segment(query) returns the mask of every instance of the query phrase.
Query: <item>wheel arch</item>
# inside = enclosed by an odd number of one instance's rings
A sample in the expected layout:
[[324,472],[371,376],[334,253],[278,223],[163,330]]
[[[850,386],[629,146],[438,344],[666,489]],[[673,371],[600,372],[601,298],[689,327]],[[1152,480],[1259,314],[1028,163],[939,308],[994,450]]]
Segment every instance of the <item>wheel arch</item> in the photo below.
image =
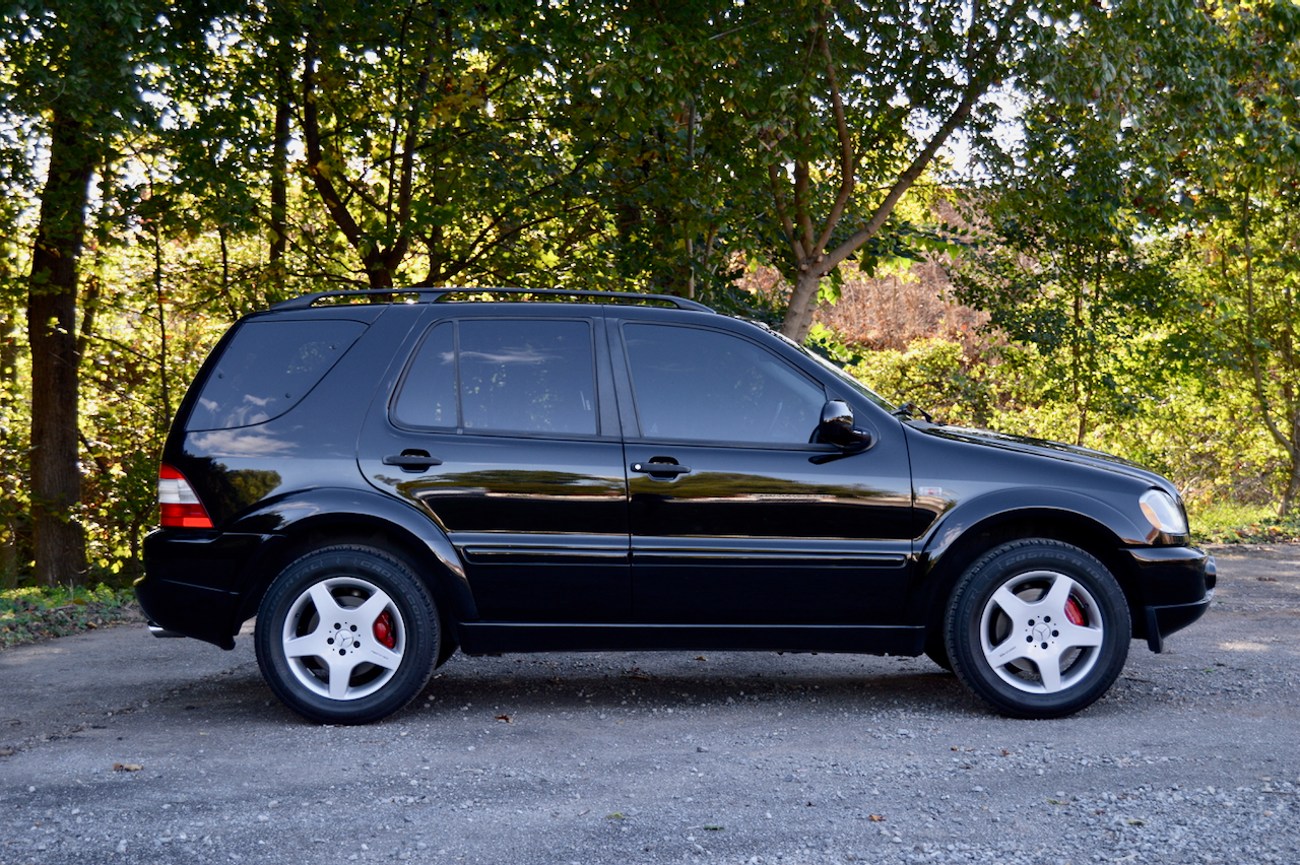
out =
[[414,508],[379,495],[355,490],[317,490],[274,502],[241,518],[233,531],[248,531],[275,521],[256,557],[246,565],[241,582],[241,598],[235,627],[253,616],[271,583],[282,570],[299,557],[314,549],[343,544],[369,546],[394,554],[405,560],[427,585],[434,598],[445,633],[459,639],[457,622],[478,618],[462,560],[444,532],[431,519]]
[[1142,596],[1133,559],[1124,554],[1126,525],[1102,518],[1093,511],[1053,503],[1010,507],[987,511],[969,520],[960,518],[956,513],[932,529],[923,544],[918,545],[918,580],[909,599],[909,620],[924,623],[927,635],[942,633],[945,610],[953,589],[968,566],[989,550],[1008,541],[1029,538],[1041,538],[1059,541],[1078,547],[1098,559],[1114,576],[1124,593],[1128,606],[1134,637],[1145,636],[1145,623],[1141,614]]

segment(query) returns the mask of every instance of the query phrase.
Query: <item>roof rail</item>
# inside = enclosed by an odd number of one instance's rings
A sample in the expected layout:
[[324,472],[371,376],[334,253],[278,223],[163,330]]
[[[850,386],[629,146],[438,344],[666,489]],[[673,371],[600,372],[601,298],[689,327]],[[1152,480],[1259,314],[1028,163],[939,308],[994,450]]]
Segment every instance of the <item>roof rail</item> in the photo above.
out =
[[375,289],[350,289],[310,293],[275,304],[271,308],[277,310],[307,309],[319,305],[322,301],[355,299],[373,303],[400,302],[436,303],[445,301],[449,296],[478,294],[557,297],[578,297],[627,303],[651,301],[670,305],[678,309],[708,312],[715,312],[711,308],[696,301],[671,295],[574,289],[540,289],[485,287],[396,287]]

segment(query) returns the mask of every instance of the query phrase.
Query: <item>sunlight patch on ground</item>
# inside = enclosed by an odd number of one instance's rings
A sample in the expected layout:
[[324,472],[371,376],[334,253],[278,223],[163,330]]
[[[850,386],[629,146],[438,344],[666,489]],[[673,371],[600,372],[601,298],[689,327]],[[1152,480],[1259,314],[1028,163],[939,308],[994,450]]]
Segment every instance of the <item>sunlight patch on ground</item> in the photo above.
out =
[[1251,652],[1262,652],[1269,651],[1271,647],[1264,643],[1245,641],[1229,641],[1220,644],[1220,648],[1228,651]]

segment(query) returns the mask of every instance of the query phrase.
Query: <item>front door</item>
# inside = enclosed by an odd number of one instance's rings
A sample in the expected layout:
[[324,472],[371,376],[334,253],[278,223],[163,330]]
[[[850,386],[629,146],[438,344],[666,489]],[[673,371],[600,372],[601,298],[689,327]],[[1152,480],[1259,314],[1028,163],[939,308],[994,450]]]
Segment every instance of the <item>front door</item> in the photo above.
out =
[[624,322],[620,329],[635,408],[626,449],[630,503],[634,615],[644,622],[708,624],[875,624],[896,622],[903,601],[911,543],[911,487],[906,445],[895,425],[866,452],[845,456],[829,445],[810,444],[828,394],[824,385],[769,348],[738,333],[706,327]]

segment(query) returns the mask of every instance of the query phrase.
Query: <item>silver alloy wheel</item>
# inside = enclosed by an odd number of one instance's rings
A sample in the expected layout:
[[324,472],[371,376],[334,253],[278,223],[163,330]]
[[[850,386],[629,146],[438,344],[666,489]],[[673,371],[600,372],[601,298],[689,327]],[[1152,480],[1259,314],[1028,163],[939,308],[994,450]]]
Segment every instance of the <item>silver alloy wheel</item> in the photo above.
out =
[[981,647],[988,665],[1002,681],[1023,692],[1037,694],[1051,694],[1066,690],[1086,678],[1100,659],[1105,626],[1096,601],[1084,586],[1065,574],[1050,570],[1034,570],[1015,575],[997,589],[983,607],[980,624]]
[[285,617],[281,639],[288,666],[296,680],[311,692],[333,700],[348,701],[360,699],[376,692],[392,679],[401,664],[407,640],[406,624],[397,606],[388,595],[371,582],[353,577],[334,577],[314,583],[296,598]]

